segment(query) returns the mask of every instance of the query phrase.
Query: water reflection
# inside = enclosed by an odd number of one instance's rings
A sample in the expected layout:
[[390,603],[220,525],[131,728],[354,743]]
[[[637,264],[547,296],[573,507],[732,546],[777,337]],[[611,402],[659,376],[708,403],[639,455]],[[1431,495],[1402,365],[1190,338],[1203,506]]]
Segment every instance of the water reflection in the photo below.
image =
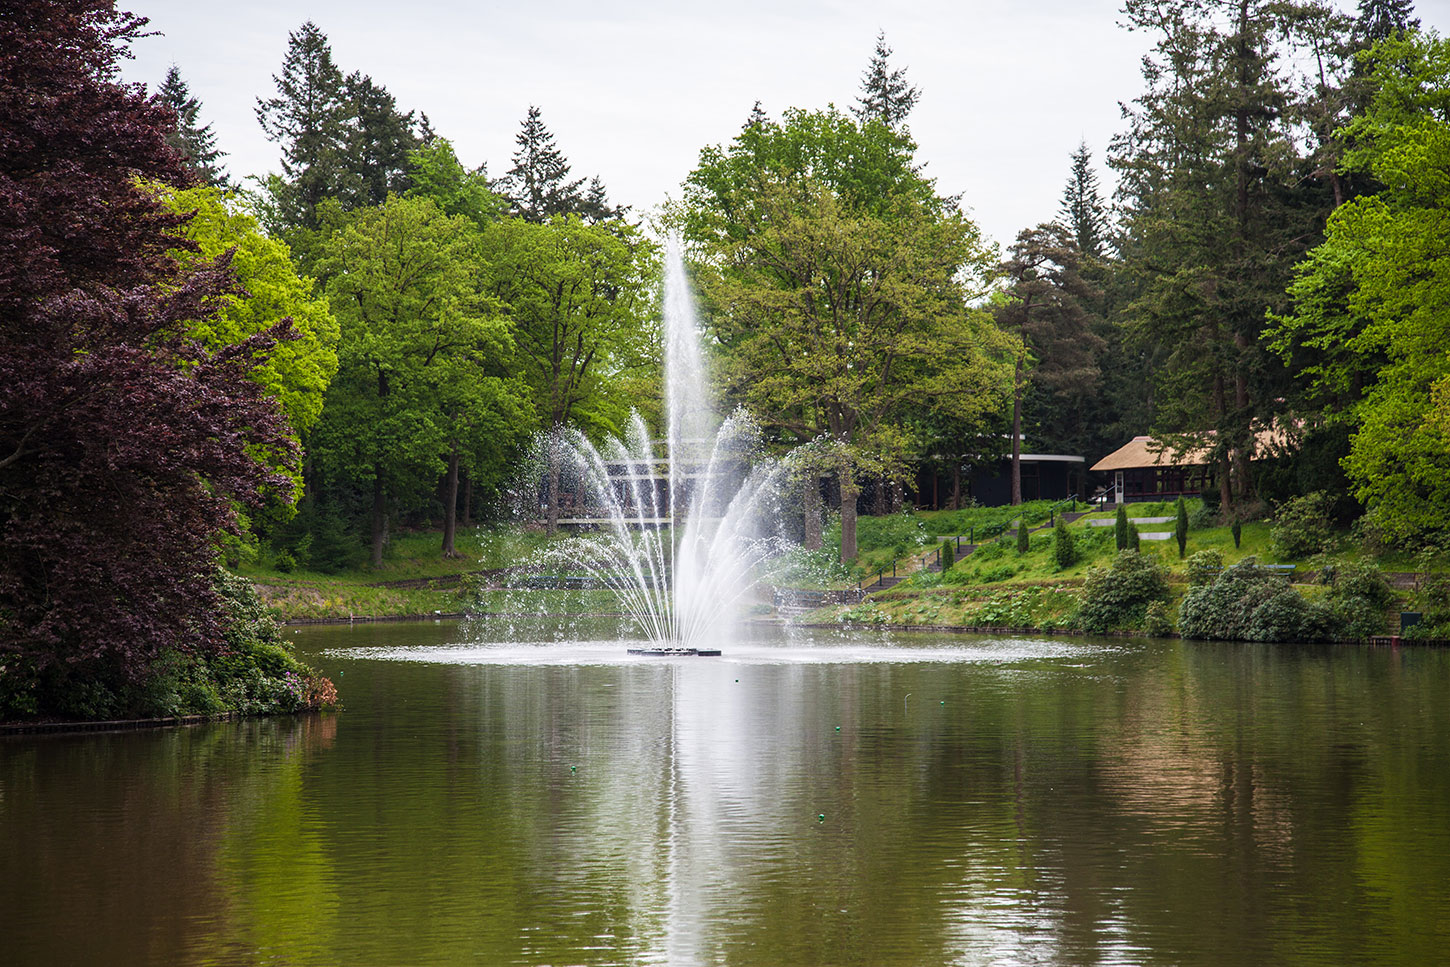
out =
[[460,641],[451,625],[309,630],[298,641],[341,684],[349,709],[336,717],[243,723],[163,733],[0,741],[0,906],[7,957],[19,963],[933,964],[1414,964],[1435,962],[1450,940],[1441,912],[1450,896],[1450,720],[1440,699],[1450,681],[1450,653],[1148,643],[843,638],[745,643],[718,659],[630,660],[619,642],[577,645],[571,661],[535,644],[482,648]]

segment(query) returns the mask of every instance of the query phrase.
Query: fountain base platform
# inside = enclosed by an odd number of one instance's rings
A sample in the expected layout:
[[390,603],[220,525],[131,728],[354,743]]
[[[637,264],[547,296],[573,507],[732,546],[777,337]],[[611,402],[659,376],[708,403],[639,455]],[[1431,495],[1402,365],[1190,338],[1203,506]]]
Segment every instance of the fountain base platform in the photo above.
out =
[[651,647],[649,648],[635,648],[627,649],[627,654],[654,657],[688,657],[692,656],[707,657],[721,656],[721,651],[717,649],[708,649],[660,647]]

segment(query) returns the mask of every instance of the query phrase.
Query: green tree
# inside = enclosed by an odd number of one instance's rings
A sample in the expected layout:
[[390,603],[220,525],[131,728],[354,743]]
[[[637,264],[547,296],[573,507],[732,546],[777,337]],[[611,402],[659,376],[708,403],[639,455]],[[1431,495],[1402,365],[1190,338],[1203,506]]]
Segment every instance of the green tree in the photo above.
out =
[[1360,0],[1354,30],[1355,39],[1367,47],[1400,33],[1418,30],[1421,21],[1411,16],[1414,6],[1412,0]]
[[356,196],[348,207],[383,204],[389,193],[404,194],[409,186],[410,155],[421,144],[415,130],[415,120],[412,112],[403,113],[398,110],[395,99],[384,87],[360,72],[352,72],[344,81],[344,99],[349,122],[343,145],[343,165],[358,186]]
[[855,559],[858,475],[899,476],[912,446],[905,418],[913,407],[983,422],[999,410],[1010,362],[1010,345],[985,314],[967,305],[992,266],[975,226],[918,171],[913,162],[914,145],[906,136],[874,122],[861,126],[835,111],[789,111],[782,122],[747,126],[727,148],[706,148],[687,182],[685,226],[697,249],[711,332],[729,392],[770,423],[801,440],[824,435],[832,442],[841,499],[843,563]]
[[1071,171],[1063,192],[1059,213],[1059,221],[1067,230],[1083,257],[1096,260],[1104,256],[1109,230],[1106,205],[1101,195],[1089,148],[1083,140],[1071,155]]
[[1016,542],[1016,550],[1019,555],[1027,553],[1030,547],[1030,529],[1025,518],[1019,518],[1015,534]]
[[1445,239],[1450,236],[1450,188],[1445,176],[1450,147],[1450,42],[1412,34],[1390,38],[1372,50],[1374,100],[1348,127],[1353,149],[1343,162],[1348,171],[1366,171],[1385,188],[1379,194],[1351,199],[1330,217],[1326,240],[1301,263],[1290,289],[1293,311],[1275,319],[1274,343],[1309,389],[1309,400],[1350,425],[1353,431],[1344,465],[1359,500],[1367,506],[1375,530],[1387,541],[1419,540],[1445,531],[1445,507],[1450,505],[1450,360],[1445,350],[1446,318],[1450,311],[1450,276]]
[[1176,502],[1175,515],[1175,538],[1178,545],[1180,559],[1184,558],[1186,551],[1186,547],[1188,532],[1188,515],[1184,499],[1180,496]]
[[531,105],[515,139],[518,146],[513,156],[513,166],[500,182],[501,191],[510,199],[513,214],[527,221],[541,223],[560,215],[578,214],[593,223],[622,216],[623,210],[609,206],[602,182],[596,177],[590,180],[585,190],[586,178],[570,179],[571,166],[555,142],[554,136],[542,122],[540,107]]
[[282,145],[282,176],[268,182],[279,224],[268,228],[317,228],[317,208],[325,198],[353,197],[358,191],[344,165],[348,136],[348,112],[344,77],[334,62],[327,36],[309,20],[290,34],[281,72],[272,76],[278,93],[273,98],[257,98],[255,113],[268,138]]
[[507,210],[508,202],[491,189],[485,166],[469,170],[460,162],[450,142],[443,137],[436,137],[430,142],[419,146],[410,153],[408,172],[409,185],[404,194],[409,197],[430,197],[446,215],[467,217],[481,228],[502,216]]
[[1125,506],[1120,504],[1115,515],[1115,542],[1117,550],[1121,551],[1127,548],[1129,543],[1129,524]]
[[863,126],[872,121],[878,121],[893,129],[901,128],[920,97],[920,90],[906,81],[905,69],[891,70],[888,62],[893,50],[885,43],[885,35],[883,31],[878,33],[873,55],[861,83],[861,94],[857,99],[857,106],[851,110]]
[[1314,3],[1289,7],[1264,0],[1129,0],[1124,9],[1131,27],[1153,32],[1155,46],[1143,69],[1148,88],[1129,111],[1130,130],[1115,140],[1111,163],[1119,170],[1123,213],[1123,254],[1128,269],[1142,281],[1127,314],[1142,341],[1171,348],[1156,379],[1157,430],[1166,433],[1215,429],[1211,460],[1218,474],[1222,508],[1228,513],[1253,491],[1248,461],[1254,455],[1255,423],[1268,417],[1282,394],[1287,375],[1259,341],[1267,310],[1280,308],[1291,267],[1316,240],[1319,222],[1334,202],[1326,184],[1307,177],[1309,163],[1298,150],[1293,122],[1303,119],[1302,85],[1289,69],[1306,33],[1323,25],[1322,8]]
[[1094,330],[1095,318],[1090,308],[1099,295],[1084,279],[1080,270],[1081,254],[1066,229],[1053,223],[1021,231],[1001,269],[1008,282],[1007,298],[998,304],[995,314],[998,325],[1018,337],[1018,349],[1014,363],[1011,440],[1011,503],[1021,504],[1021,456],[1024,405],[1030,386],[1038,386],[1049,398],[1047,405],[1080,412],[1082,401],[1096,390],[1099,374],[1097,359],[1106,343]]
[[[330,472],[371,488],[371,560],[380,567],[391,508],[418,502],[446,472],[455,504],[458,468],[487,448],[500,449],[517,443],[533,428],[524,390],[508,370],[513,350],[512,326],[480,288],[479,233],[468,219],[444,215],[432,200],[390,197],[383,205],[350,213],[323,245],[320,266],[326,277],[326,291],[341,326],[339,366],[316,437],[317,453]],[[454,509],[445,502],[445,538]]]
[[199,118],[201,104],[190,92],[177,67],[171,64],[157,94],[158,98],[176,114],[176,130],[167,135],[167,142],[182,155],[186,165],[200,181],[219,188],[229,188],[229,180],[220,160],[226,155],[217,148],[215,134],[210,123],[201,124]]
[[200,266],[230,251],[230,267],[246,294],[225,296],[216,314],[193,322],[189,332],[211,351],[235,345],[289,317],[298,337],[278,344],[267,359],[260,362],[251,374],[278,402],[296,436],[307,433],[319,419],[328,386],[337,369],[338,326],[325,299],[313,296],[313,280],[298,275],[285,244],[265,236],[254,217],[236,209],[215,187],[200,187],[180,190],[162,190],[164,200],[173,211],[189,216],[182,233],[196,248],[171,252],[183,265]]

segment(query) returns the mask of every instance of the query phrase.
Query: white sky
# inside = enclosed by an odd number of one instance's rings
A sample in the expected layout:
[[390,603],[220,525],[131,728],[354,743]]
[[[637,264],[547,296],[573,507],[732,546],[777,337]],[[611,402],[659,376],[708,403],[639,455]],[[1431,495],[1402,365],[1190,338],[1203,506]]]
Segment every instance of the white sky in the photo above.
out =
[[[1055,217],[1074,147],[1087,140],[1106,196],[1113,180],[1103,161],[1108,141],[1122,126],[1118,103],[1135,99],[1142,87],[1138,65],[1150,39],[1118,27],[1120,0],[919,0],[908,5],[856,0],[744,0],[704,3],[687,0],[552,0],[546,3],[430,0],[385,4],[369,0],[296,0],[222,4],[201,0],[122,0],[162,35],[137,42],[124,76],[155,86],[175,62],[214,130],[234,178],[278,169],[278,150],[263,135],[252,110],[258,96],[272,96],[290,32],[309,18],[329,37],[338,67],[366,73],[393,92],[401,109],[424,111],[469,167],[486,162],[493,178],[509,169],[515,135],[529,105],[535,103],[577,176],[601,176],[613,202],[628,204],[641,216],[678,191],[703,146],[732,139],[757,98],[775,118],[785,107],[853,106],[878,30],[885,30],[893,61],[923,93],[909,121],[922,160],[944,194],[959,194],[989,238],[1006,245],[1020,229]],[[1416,12],[1425,26],[1447,33],[1450,0],[1419,0]]]

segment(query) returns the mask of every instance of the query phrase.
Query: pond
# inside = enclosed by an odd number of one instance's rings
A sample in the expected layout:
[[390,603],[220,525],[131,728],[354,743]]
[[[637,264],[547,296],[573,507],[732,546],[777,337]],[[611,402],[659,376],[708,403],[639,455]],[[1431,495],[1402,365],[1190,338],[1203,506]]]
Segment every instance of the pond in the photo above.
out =
[[763,631],[716,658],[630,658],[621,643],[477,647],[456,623],[302,628],[292,633],[300,652],[340,684],[343,713],[137,733],[0,739],[0,959],[15,964],[939,965],[944,964],[1422,964],[1444,961],[1450,932],[1450,651],[1100,640],[832,634],[798,640]]

